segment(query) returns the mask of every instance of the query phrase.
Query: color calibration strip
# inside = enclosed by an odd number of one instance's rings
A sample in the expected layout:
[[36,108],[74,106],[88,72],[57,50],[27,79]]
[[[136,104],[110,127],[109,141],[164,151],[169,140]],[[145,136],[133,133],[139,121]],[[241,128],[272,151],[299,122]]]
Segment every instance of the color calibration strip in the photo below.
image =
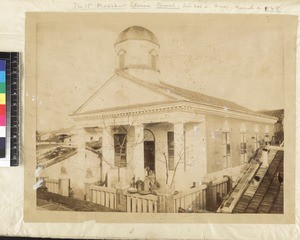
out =
[[0,60],[0,158],[5,158],[6,154],[6,61],[4,60]]
[[0,58],[1,66],[0,70],[1,74],[0,81],[0,167],[19,166],[19,71],[20,73],[19,56],[20,54],[17,52],[0,52]]

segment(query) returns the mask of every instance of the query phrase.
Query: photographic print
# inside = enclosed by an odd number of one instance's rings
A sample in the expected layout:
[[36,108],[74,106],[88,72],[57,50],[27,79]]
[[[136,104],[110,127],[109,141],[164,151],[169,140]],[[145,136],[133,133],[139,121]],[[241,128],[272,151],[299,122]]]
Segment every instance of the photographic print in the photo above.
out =
[[[129,216],[136,214],[143,216],[176,216],[176,218],[212,214],[216,216],[252,216],[256,214],[273,215],[278,218],[286,213],[286,185],[294,180],[286,169],[286,148],[293,148],[293,137],[287,137],[286,125],[292,109],[286,109],[294,95],[285,96],[294,78],[292,49],[294,28],[288,32],[283,17],[263,15],[259,16],[238,15],[138,14],[35,14],[27,15],[27,48],[32,57],[28,70],[34,77],[30,102],[34,107],[29,110],[32,127],[30,171],[28,186],[34,181],[37,190],[31,190],[31,206],[38,215],[43,214],[76,212],[80,214],[98,213]],[[288,36],[291,43],[286,47]]]

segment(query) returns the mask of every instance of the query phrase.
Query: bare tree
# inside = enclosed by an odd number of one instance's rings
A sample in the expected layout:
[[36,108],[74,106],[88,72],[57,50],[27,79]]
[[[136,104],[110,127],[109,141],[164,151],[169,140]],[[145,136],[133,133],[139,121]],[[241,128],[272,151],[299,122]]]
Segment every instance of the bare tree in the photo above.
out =
[[[157,162],[158,161],[164,164],[165,168],[165,176],[166,174],[165,182],[166,186],[170,189],[172,189],[174,186],[176,173],[180,164],[185,164],[184,157],[184,149],[177,154],[178,157],[176,159],[174,155],[174,161],[175,159],[178,161],[174,162],[174,168],[172,171],[170,168],[169,157],[168,153],[166,149],[162,149],[159,147],[158,146],[159,155],[162,156],[162,160],[161,158],[157,158]],[[172,178],[170,184],[168,184],[169,180],[170,172],[171,170],[173,173]]]
[[[137,121],[137,119],[130,120],[128,115],[128,124],[120,125],[118,125],[114,124],[114,128],[119,130],[115,131],[111,131],[107,125],[104,118],[102,118],[103,126],[104,126],[103,131],[107,131],[113,140],[113,141],[110,146],[114,148],[115,153],[117,153],[120,158],[118,162],[111,163],[106,159],[105,158],[100,151],[97,151],[96,155],[97,154],[100,160],[100,164],[101,180],[103,175],[102,169],[103,163],[104,162],[113,170],[117,169],[118,173],[118,182],[120,182],[121,178],[120,173],[120,169],[127,166],[131,166],[132,160],[128,160],[127,156],[126,159],[126,164],[122,165],[121,161],[122,156],[124,153],[123,151],[125,151],[125,155],[128,153],[126,153],[127,149],[133,148],[140,144],[143,144],[144,140],[144,135],[141,139],[139,135],[138,137],[139,141],[128,141],[128,134],[134,127],[134,125]],[[122,137],[116,137],[116,133],[117,135],[119,131],[119,134],[124,134],[124,136]]]
[[166,177],[165,180],[165,184],[168,185],[169,173],[169,163],[168,154],[166,150],[165,149],[161,149],[160,144],[158,144],[158,148],[157,146],[158,151],[162,157],[162,159],[158,157],[157,160],[159,162],[163,163],[165,167],[165,173]]
[[[174,156],[174,165],[173,169],[170,169],[170,167],[168,149],[162,149],[159,143],[157,149],[157,150],[159,154],[158,155],[157,161],[163,163],[165,168],[165,182],[166,186],[170,189],[174,188],[175,180],[175,178],[178,172],[179,167],[182,163],[184,170],[185,171],[186,171],[186,167],[192,167],[200,163],[200,159],[190,158],[188,159],[186,156],[186,149],[182,148],[182,150],[178,152],[176,156]],[[172,177],[170,183],[169,182],[170,175]]]

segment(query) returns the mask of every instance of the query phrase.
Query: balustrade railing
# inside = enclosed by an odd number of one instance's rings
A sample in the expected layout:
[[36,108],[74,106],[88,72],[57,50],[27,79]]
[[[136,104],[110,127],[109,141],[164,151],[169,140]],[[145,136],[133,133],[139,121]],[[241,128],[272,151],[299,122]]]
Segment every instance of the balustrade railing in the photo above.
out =
[[98,186],[92,185],[94,186],[90,186],[91,194],[91,196],[90,201],[94,203],[99,204],[106,207],[113,209],[116,209],[116,189],[107,187]]
[[177,213],[179,209],[180,208],[181,208],[187,211],[194,211],[205,210],[206,208],[206,190],[207,186],[205,185],[201,185],[201,186],[193,188],[178,194],[174,195],[174,212]]
[[138,213],[157,213],[157,211],[158,197],[155,195],[142,195],[135,193],[137,194],[131,194],[127,193],[126,195],[125,193],[127,200],[127,212]]

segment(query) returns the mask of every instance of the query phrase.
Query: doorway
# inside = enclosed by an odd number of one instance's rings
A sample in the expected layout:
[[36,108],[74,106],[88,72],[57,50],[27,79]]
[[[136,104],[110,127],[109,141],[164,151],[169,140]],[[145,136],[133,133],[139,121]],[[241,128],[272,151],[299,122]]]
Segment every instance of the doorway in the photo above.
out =
[[155,172],[155,139],[154,135],[152,131],[148,129],[145,129],[144,132],[144,168],[147,170],[146,175],[149,175],[149,173],[154,172]]
[[144,141],[144,165],[145,169],[149,169],[153,172],[155,172],[155,142],[153,141]]

